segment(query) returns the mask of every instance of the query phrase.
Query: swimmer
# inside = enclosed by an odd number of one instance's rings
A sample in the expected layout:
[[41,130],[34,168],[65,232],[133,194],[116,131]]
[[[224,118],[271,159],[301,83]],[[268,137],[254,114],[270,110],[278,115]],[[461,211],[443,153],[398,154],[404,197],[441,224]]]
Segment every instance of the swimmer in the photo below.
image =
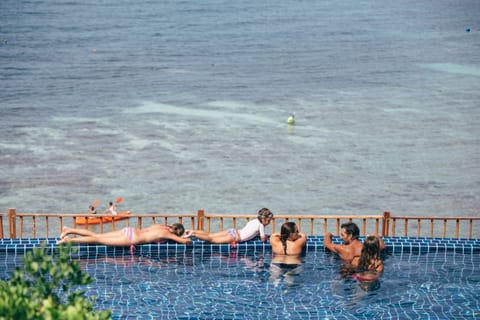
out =
[[293,222],[287,222],[282,225],[280,233],[276,233],[271,235],[270,239],[270,243],[272,247],[272,251],[275,257],[278,256],[282,257],[282,259],[277,259],[283,263],[288,260],[283,257],[288,256],[297,256],[301,254],[304,247],[306,243],[307,237],[304,233],[300,233],[297,225]]
[[340,237],[344,244],[333,244],[332,239],[332,233],[326,232],[324,236],[324,247],[328,249],[332,252],[337,253],[341,259],[345,262],[346,266],[349,267],[358,265],[358,260],[360,256],[363,245],[358,239],[360,232],[358,227],[355,223],[349,222],[341,225]]
[[378,235],[368,235],[364,241],[363,246],[360,257],[358,262],[357,271],[353,276],[356,279],[362,282],[371,282],[377,280],[383,271],[384,267],[383,261],[381,258],[381,244],[383,242]]

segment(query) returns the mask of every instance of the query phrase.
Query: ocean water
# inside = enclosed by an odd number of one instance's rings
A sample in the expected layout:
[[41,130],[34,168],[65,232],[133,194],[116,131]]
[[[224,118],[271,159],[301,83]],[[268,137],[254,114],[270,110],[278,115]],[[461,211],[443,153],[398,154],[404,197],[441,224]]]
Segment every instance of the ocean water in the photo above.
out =
[[[193,213],[202,208],[208,213],[255,213],[264,206],[279,214],[378,214],[389,209],[393,215],[480,216],[480,0],[336,1],[234,1],[216,0],[194,1],[124,1],[120,0],[46,1],[1,0],[0,11],[0,213],[14,207],[19,212],[85,212],[88,205],[99,198],[101,210],[120,195],[124,200],[120,208],[138,213]],[[295,113],[297,122],[293,127],[285,123],[290,113]]]

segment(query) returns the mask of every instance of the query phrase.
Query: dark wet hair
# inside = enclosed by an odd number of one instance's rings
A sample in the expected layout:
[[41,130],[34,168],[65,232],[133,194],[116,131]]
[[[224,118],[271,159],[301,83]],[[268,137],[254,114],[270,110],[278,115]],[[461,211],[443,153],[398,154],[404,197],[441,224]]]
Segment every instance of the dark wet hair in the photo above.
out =
[[341,228],[345,228],[345,232],[350,235],[352,235],[352,238],[353,240],[358,239],[360,232],[359,228],[358,227],[355,223],[351,222],[349,222],[341,225]]
[[170,227],[173,233],[180,237],[181,236],[184,234],[185,230],[184,225],[180,223],[175,223],[170,226]]
[[273,213],[267,208],[263,208],[259,210],[257,216],[260,221],[263,219],[267,218],[271,218],[273,217]]
[[284,249],[284,253],[286,256],[287,252],[287,241],[290,236],[291,233],[295,233],[296,231],[296,226],[295,222],[287,222],[282,225],[280,235],[280,239],[282,242]]
[[367,236],[364,241],[359,261],[358,267],[359,271],[368,271],[375,268],[375,261],[380,260],[380,242],[377,236]]

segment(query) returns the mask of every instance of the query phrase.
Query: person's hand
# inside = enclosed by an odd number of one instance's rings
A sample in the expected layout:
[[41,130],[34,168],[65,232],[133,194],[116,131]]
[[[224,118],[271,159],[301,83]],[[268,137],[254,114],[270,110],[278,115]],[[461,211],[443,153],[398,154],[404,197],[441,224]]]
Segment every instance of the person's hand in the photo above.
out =
[[183,236],[182,234],[182,238],[189,238],[193,236],[194,232],[193,230],[187,229],[184,234]]

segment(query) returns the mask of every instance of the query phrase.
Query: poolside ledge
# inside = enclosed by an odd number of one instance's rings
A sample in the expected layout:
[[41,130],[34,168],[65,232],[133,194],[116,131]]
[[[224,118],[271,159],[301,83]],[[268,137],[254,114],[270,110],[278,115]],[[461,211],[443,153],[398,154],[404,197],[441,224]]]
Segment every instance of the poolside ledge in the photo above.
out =
[[[137,245],[135,250],[134,255],[167,255],[174,254],[197,253],[201,254],[206,253],[238,254],[253,253],[264,253],[271,252],[271,248],[268,243],[264,244],[258,238],[247,242],[237,244],[237,248],[233,248],[228,244],[212,244],[197,239],[193,239],[193,243],[189,245],[179,244],[172,241],[160,244],[151,244]],[[397,237],[383,237],[387,253],[432,253],[450,251],[466,254],[476,253],[480,252],[480,239],[425,238]],[[29,238],[17,239],[0,239],[0,252],[17,253],[22,254],[36,247],[40,247],[41,243],[46,243],[46,247],[53,252],[58,246],[56,243],[60,238]],[[81,256],[102,255],[129,255],[129,247],[117,247],[101,245],[96,245],[74,244],[73,247],[78,249],[77,254]],[[325,252],[323,245],[323,236],[308,236],[305,252]],[[340,243],[339,237],[333,237],[334,243]]]

